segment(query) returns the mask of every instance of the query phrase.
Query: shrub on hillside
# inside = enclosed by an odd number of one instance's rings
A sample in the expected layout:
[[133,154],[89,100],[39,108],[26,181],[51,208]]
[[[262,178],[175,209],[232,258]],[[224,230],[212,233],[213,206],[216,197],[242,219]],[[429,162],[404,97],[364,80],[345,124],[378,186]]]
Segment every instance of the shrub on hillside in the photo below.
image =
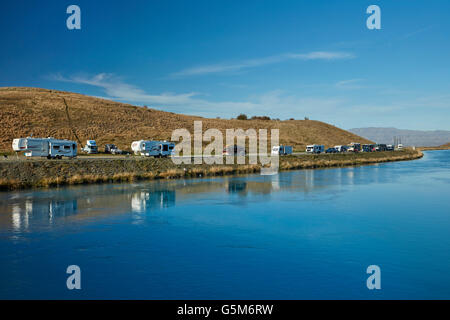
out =
[[241,114],[237,116],[237,119],[240,120],[247,120],[248,119],[246,114]]
[[255,116],[251,117],[251,120],[271,120],[271,118],[267,116]]

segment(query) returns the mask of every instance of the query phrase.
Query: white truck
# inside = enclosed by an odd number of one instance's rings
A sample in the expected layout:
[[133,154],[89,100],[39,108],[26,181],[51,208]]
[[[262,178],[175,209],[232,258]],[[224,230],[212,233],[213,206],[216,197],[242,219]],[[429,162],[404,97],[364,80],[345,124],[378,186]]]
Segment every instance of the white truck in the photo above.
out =
[[84,152],[90,154],[97,154],[98,152],[98,148],[95,140],[87,140],[86,144],[82,150]]
[[315,145],[307,145],[306,150],[307,153],[314,153],[318,154],[323,153],[325,149],[324,150],[324,145],[319,145],[313,144]]
[[13,150],[17,152],[25,152],[25,157],[46,157],[49,159],[62,159],[62,157],[66,157],[73,158],[77,156],[77,143],[74,141],[64,140],[60,140],[49,137],[47,138],[36,138],[29,137],[25,138],[18,138],[13,140],[12,145]]
[[280,145],[278,146],[274,146],[271,153],[274,155],[278,154],[279,155],[289,155],[293,153],[293,147],[291,146]]
[[167,157],[171,155],[175,147],[175,144],[171,142],[163,141],[140,140],[132,142],[131,147],[132,151],[137,155],[146,156],[151,157],[149,156],[158,157]]

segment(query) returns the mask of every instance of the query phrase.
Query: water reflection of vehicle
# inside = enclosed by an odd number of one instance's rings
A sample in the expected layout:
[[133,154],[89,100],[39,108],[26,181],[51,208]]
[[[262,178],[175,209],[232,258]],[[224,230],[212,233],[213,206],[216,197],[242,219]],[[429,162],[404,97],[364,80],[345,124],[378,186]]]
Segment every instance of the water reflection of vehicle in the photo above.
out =
[[232,180],[228,182],[228,191],[229,193],[233,193],[246,194],[247,184],[245,181],[241,181],[237,180],[237,181]]
[[29,226],[35,223],[53,223],[55,219],[75,215],[78,209],[78,204],[76,199],[64,200],[34,201],[27,199],[24,204],[15,204],[11,206],[12,215],[11,219],[13,229],[17,230],[28,229]]
[[147,210],[156,209],[166,208],[171,206],[175,204],[176,197],[176,193],[172,190],[168,190],[150,191],[143,190],[133,194],[131,200],[131,207],[133,212],[142,212]]

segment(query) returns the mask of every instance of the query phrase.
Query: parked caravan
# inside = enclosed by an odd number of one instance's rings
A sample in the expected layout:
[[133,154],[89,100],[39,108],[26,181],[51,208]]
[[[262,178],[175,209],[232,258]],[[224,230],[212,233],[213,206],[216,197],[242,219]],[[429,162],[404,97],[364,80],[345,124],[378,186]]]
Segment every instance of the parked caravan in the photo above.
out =
[[227,145],[223,150],[223,155],[232,156],[245,156],[245,148],[241,146],[235,145]]
[[17,152],[25,152],[25,156],[30,157],[46,157],[49,159],[60,159],[63,157],[67,157],[72,158],[77,156],[77,143],[74,141],[64,140],[60,140],[49,137],[50,138],[34,138],[28,137],[26,138],[22,138],[14,139],[12,145],[13,150]]
[[338,145],[333,148],[335,148],[337,152],[346,152],[347,150],[347,146],[342,145]]
[[275,154],[284,155],[288,155],[292,154],[293,150],[292,146],[287,146],[281,145],[279,146],[274,146],[271,153],[275,155]]
[[361,150],[361,145],[360,143],[356,143],[352,142],[353,143],[350,143],[347,149],[348,152],[360,152]]
[[141,140],[139,141],[134,141],[131,146],[133,152],[137,155],[147,156],[160,157],[166,157],[171,155],[175,147],[175,143],[164,141],[151,141]]
[[314,153],[318,154],[323,153],[325,149],[324,146],[325,145],[317,145],[313,144],[315,145],[307,145],[306,150],[307,153]]
[[87,153],[90,154],[97,154],[98,152],[98,148],[95,140],[87,140],[86,144],[83,148],[82,151]]

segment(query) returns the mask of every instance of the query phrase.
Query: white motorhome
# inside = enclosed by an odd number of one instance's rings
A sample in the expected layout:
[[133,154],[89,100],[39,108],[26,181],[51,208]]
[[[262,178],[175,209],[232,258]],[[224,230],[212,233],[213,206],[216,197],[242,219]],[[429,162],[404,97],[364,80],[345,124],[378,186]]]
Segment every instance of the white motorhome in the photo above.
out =
[[98,148],[95,140],[87,140],[86,144],[82,150],[87,153],[90,154],[97,154],[98,152]]
[[313,144],[315,145],[307,145],[306,150],[307,153],[315,153],[319,154],[323,152],[324,152],[324,145],[319,145]]
[[347,150],[347,146],[342,145],[338,145],[334,147],[337,151],[338,152],[346,152]]
[[25,152],[25,156],[30,157],[46,157],[49,159],[60,159],[63,157],[67,157],[72,158],[77,156],[77,143],[73,141],[65,140],[60,140],[49,137],[50,138],[34,138],[28,137],[26,138],[22,138],[14,139],[12,145],[13,150],[17,152]]
[[223,155],[230,156],[245,156],[245,148],[241,146],[237,145],[227,145],[223,150]]
[[166,157],[171,155],[175,147],[175,143],[164,141],[154,141],[141,140],[132,142],[131,147],[132,151],[137,155],[147,156],[160,157]]
[[287,146],[281,145],[279,146],[274,146],[271,153],[275,155],[275,154],[284,155],[288,155],[292,154],[293,150],[292,146]]

